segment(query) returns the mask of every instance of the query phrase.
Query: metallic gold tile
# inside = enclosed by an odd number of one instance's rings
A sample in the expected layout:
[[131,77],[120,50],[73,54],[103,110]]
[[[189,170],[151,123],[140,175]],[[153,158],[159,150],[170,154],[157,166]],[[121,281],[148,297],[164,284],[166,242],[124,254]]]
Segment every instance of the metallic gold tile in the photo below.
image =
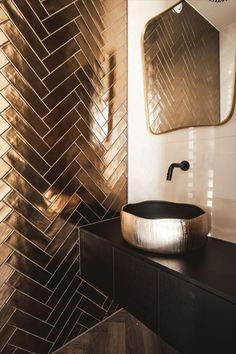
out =
[[[46,134],[49,129],[46,124],[45,124],[31,107],[31,106],[26,103],[22,98],[18,92],[11,86],[9,85],[7,88],[2,90],[1,93],[9,102],[14,109],[21,114],[22,117],[37,131],[40,136]],[[1,109],[1,94],[0,96],[0,111]],[[6,106],[6,103],[4,109],[8,107],[8,103]],[[5,102],[7,103],[6,99]]]
[[77,77],[73,74],[69,77],[61,84],[55,89],[44,99],[44,103],[51,109],[52,109],[59,103],[67,96],[79,85],[79,81]]
[[10,343],[18,347],[26,349],[26,350],[35,352],[40,353],[48,353],[51,347],[51,343],[47,341],[36,336],[30,334],[21,330],[17,329],[15,333],[12,336],[9,342]]
[[52,128],[58,123],[59,123],[62,118],[68,113],[69,113],[72,108],[77,105],[78,101],[78,98],[74,91],[68,96],[62,102],[58,104],[58,106],[53,109],[44,119],[45,123],[51,128]]
[[39,247],[43,249],[47,246],[50,240],[49,240],[47,236],[37,229],[24,218],[20,215],[15,212],[14,211],[11,215],[6,218],[6,224],[13,229],[14,229],[28,239],[34,243]]
[[0,93],[0,112],[1,112],[7,108],[9,104],[8,103]]
[[27,0],[29,4],[33,9],[39,18],[42,20],[48,16],[47,12],[41,3],[37,0]]
[[1,200],[8,194],[11,189],[8,185],[1,180],[0,183],[0,200]]
[[71,4],[71,5],[54,14],[54,15],[48,18],[44,21],[43,22],[44,25],[50,33],[55,31],[64,25],[65,25],[74,19],[78,16],[79,16],[79,13],[75,5],[73,4]]
[[63,27],[59,30],[55,32],[44,40],[43,42],[47,49],[51,52],[52,52],[58,48],[59,47],[63,45],[71,39],[76,35],[78,34],[79,30],[75,23],[75,22],[72,21],[67,25]]
[[80,118],[80,117],[76,110],[74,109],[68,113],[54,128],[50,130],[50,131],[44,138],[44,140],[48,145],[53,146],[67,130],[71,128]]
[[1,337],[0,350],[2,351],[3,348],[15,331],[15,328],[11,326],[6,325],[6,327],[5,325],[1,332]]
[[46,217],[35,208],[34,208],[32,204],[31,204],[25,200],[19,195],[14,191],[13,191],[5,197],[4,201],[14,210],[22,215],[40,230],[43,231],[49,226],[50,222]]
[[4,11],[3,12],[2,8],[0,8],[0,23],[1,23],[7,20],[8,18]]
[[30,296],[30,297],[35,299],[42,303],[45,303],[52,294],[52,292],[46,288],[35,282],[32,279],[24,277],[23,275],[17,272],[14,272],[9,279],[8,278],[7,284],[15,289],[19,290],[20,292]]
[[4,6],[8,15],[28,42],[33,49],[41,59],[45,57],[48,53],[46,49],[42,44],[38,37],[37,36],[28,24],[26,20],[20,13],[12,1],[8,0],[4,2]]
[[2,264],[0,267],[0,286],[2,286],[10,276],[11,275],[13,271],[12,268],[5,264]]
[[9,64],[3,68],[2,71],[9,81],[14,85],[17,90],[24,98],[27,102],[36,112],[40,117],[44,117],[48,112],[48,109],[41,99],[36,94],[32,89],[22,78],[22,77],[15,69],[11,64]]
[[7,120],[4,120],[0,115],[0,134],[1,134],[11,126],[5,121]]
[[30,145],[28,145],[16,131],[12,128],[9,128],[3,135],[4,139],[7,141],[10,146],[16,149],[27,162],[31,165],[41,174],[43,174],[48,170],[49,166],[34,149],[32,149]]
[[2,45],[8,41],[7,37],[5,35],[1,29],[0,30],[0,45]]
[[6,57],[10,59],[10,60],[21,74],[28,83],[42,99],[49,91],[48,90],[41,81],[36,74],[34,70],[32,70],[30,66],[14,47],[11,43],[8,43],[2,47],[3,52],[5,53]]
[[77,139],[80,134],[78,130],[74,125],[72,128],[68,130],[66,134],[64,135],[62,139],[58,141],[56,145],[45,155],[45,159],[48,163],[53,164],[59,157],[60,159],[61,154]]
[[45,38],[48,34],[44,26],[43,26],[33,10],[32,9],[27,2],[23,2],[20,0],[14,0],[15,3],[22,13],[25,18],[26,18],[33,29],[36,34],[37,32],[37,36],[41,39]]
[[46,69],[33,50],[21,34],[17,28],[12,22],[8,21],[2,25],[2,28],[9,38],[11,38],[11,41],[15,46],[19,52],[23,56],[38,75],[41,78],[45,77],[48,73],[47,69]]
[[44,8],[45,7],[49,14],[51,14],[63,8],[73,2],[75,1],[73,0],[58,0],[56,4],[54,1],[55,0],[45,0],[43,4]]
[[[7,350],[21,353],[28,352],[47,353],[56,349],[75,335],[85,329],[79,318],[82,311],[98,318],[115,310],[111,299],[107,299],[88,284],[81,285],[81,280],[78,275],[79,267],[79,250],[77,226],[116,215],[120,206],[126,200],[126,157],[122,155],[126,152],[127,106],[127,61],[125,0],[104,1],[36,0],[5,0],[5,15],[0,15],[4,41],[0,55],[0,64],[2,76],[0,106],[3,111],[0,120],[0,150],[3,155],[0,161],[0,194],[3,199],[2,205],[4,223],[0,223],[0,257],[5,268],[12,272],[1,277],[5,282],[0,289],[0,306],[3,310],[0,322],[6,328],[16,327],[16,332],[3,333]],[[14,308],[15,313],[9,313],[8,308]],[[85,296],[89,301],[80,301]],[[103,177],[104,170],[108,181]]]
[[74,72],[78,69],[79,65],[78,61],[76,60],[74,56],[70,58],[44,79],[44,82],[48,89],[52,90],[57,86],[63,81],[67,78]]
[[4,203],[5,202],[0,202],[0,222],[2,222],[12,211],[13,210]]
[[43,61],[47,68],[51,71],[52,71],[55,69],[79,50],[78,45],[74,39],[73,38],[65,44],[63,46],[56,50]]
[[49,149],[49,148],[42,138],[38,135],[32,127],[25,121],[19,115],[11,106],[9,109],[5,110],[2,114],[3,116],[25,139],[39,154],[44,155]]
[[25,160],[21,158],[19,154],[17,154],[14,150],[10,150],[4,157],[4,161],[11,165],[19,173],[31,184],[32,184],[34,188],[36,188],[39,192],[43,193],[48,189],[49,185],[41,176],[39,173],[28,164],[28,166]]

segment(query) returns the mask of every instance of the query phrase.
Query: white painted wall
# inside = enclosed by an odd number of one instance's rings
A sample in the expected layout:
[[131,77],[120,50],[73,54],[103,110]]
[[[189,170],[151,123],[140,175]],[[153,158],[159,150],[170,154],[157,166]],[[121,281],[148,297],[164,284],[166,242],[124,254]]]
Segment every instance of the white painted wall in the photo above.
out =
[[[195,203],[210,212],[212,220],[212,236],[236,243],[236,113],[228,123],[218,127],[188,128],[160,135],[154,135],[149,132],[146,121],[144,100],[142,63],[141,56],[141,35],[146,23],[150,18],[176,3],[176,0],[128,0],[128,42],[129,65],[128,69],[129,83],[128,95],[129,115],[129,130],[128,175],[129,201],[134,202],[149,199],[161,199],[179,202]],[[179,162],[185,159],[189,160],[191,166],[190,170],[186,172],[175,170],[172,181],[166,181],[166,173],[169,165],[173,162]]]

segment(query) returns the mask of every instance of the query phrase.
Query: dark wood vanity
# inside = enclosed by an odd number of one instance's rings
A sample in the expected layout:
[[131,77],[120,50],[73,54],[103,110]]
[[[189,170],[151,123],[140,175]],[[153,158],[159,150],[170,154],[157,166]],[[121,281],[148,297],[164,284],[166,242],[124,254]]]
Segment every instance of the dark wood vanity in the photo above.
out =
[[111,296],[122,306],[151,329],[157,333],[167,342],[181,353],[192,354],[236,354],[236,245],[209,237],[206,245],[203,249],[182,256],[163,256],[140,251],[128,245],[122,238],[119,218],[116,218],[86,226],[80,229],[81,261],[81,275],[100,289]]

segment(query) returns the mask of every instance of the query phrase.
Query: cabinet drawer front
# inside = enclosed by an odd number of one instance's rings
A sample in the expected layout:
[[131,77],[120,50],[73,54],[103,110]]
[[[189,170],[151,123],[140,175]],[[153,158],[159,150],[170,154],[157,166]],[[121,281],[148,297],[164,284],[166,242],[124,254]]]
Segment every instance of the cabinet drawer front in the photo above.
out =
[[190,354],[232,354],[236,353],[236,307],[235,305],[220,298],[185,281],[161,271],[159,272],[160,300],[159,306],[160,312],[160,334],[162,338],[168,342],[182,353]]
[[149,265],[141,261],[136,258],[116,250],[114,252],[114,274],[115,278],[114,280],[115,288],[114,293],[116,302],[117,302],[125,308],[137,318],[150,328],[155,331],[157,330],[157,305],[158,301],[157,296],[157,271]]
[[80,236],[81,256],[81,274],[86,280],[90,282],[108,295],[113,296],[113,254],[112,246],[108,243],[101,240],[87,233],[82,232]]

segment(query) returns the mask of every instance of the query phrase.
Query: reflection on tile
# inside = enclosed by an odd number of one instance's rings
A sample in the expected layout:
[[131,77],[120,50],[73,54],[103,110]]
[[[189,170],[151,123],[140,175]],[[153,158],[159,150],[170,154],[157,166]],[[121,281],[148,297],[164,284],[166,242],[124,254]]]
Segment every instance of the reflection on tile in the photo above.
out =
[[115,310],[112,300],[79,278],[79,253],[78,226],[115,215],[126,200],[126,95],[126,68],[127,64],[126,39],[125,0],[114,1],[110,4],[100,1],[42,0],[5,0],[0,6],[0,69],[0,200],[0,306],[1,310],[0,323],[1,339],[5,348],[2,353],[47,353],[56,349],[87,328],[80,322],[80,315],[87,327]]

